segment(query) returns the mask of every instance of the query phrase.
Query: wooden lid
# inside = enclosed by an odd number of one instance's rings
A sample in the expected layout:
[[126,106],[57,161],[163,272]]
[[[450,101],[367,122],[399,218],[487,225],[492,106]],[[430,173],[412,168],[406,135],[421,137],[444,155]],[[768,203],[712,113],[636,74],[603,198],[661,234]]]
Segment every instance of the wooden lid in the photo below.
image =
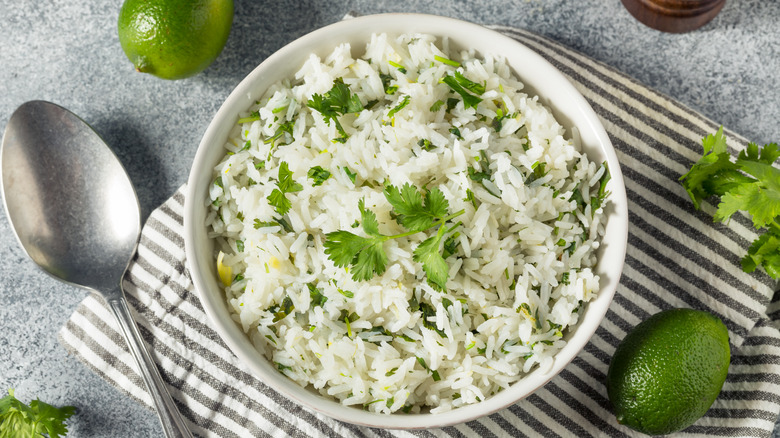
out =
[[697,29],[712,20],[720,11],[724,5],[726,0],[621,0],[626,9],[638,20],[649,27],[665,32],[680,33],[691,31]]

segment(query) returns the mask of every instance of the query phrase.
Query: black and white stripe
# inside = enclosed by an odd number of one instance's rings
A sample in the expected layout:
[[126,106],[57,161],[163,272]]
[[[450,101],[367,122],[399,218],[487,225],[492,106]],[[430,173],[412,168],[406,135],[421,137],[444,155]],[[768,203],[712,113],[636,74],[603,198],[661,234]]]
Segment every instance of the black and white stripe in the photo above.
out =
[[[703,205],[703,211],[695,211],[677,179],[701,153],[700,138],[717,129],[718,125],[669,98],[651,91],[620,73],[545,38],[518,29],[494,27],[544,56],[569,78],[596,111],[615,145],[625,178],[631,223],[625,268],[613,304],[588,346],[561,374],[528,398],[487,418],[441,429],[418,431],[384,431],[345,424],[308,411],[269,389],[238,362],[210,326],[189,278],[184,254],[182,213],[184,201],[182,188],[151,215],[145,226],[138,252],[124,282],[137,323],[192,430],[200,436],[341,437],[639,436],[614,421],[604,384],[612,353],[627,331],[650,315],[670,307],[704,308],[721,317],[729,328],[732,344],[732,365],[723,391],[708,414],[682,434],[692,436],[770,436],[780,409],[780,294],[774,297],[777,284],[762,272],[749,275],[741,271],[739,259],[755,235],[748,218],[738,216],[727,225],[712,224],[713,205]],[[152,405],[112,317],[99,297],[87,296],[60,332],[61,343],[94,371],[142,403]],[[745,147],[747,141],[727,131],[732,152]]]

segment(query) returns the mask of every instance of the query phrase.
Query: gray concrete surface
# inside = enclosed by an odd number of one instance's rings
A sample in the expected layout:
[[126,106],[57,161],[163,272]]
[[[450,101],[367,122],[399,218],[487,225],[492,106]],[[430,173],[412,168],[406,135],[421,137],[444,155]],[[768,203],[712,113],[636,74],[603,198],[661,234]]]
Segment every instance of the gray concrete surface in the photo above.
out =
[[[115,25],[121,1],[55,0],[0,0],[0,128],[18,105],[28,100],[43,99],[61,104],[83,117],[104,137],[125,165],[138,190],[144,218],[185,182],[196,147],[211,117],[232,88],[264,58],[300,35],[336,21],[351,9],[362,13],[395,12],[419,12],[439,14],[485,24],[513,25],[542,34],[595,58],[672,97],[759,144],[780,140],[780,57],[777,50],[780,43],[780,2],[761,0],[729,0],[720,15],[706,27],[692,33],[677,35],[660,33],[638,23],[622,7],[619,0],[417,0],[351,0],[338,2],[322,0],[236,0],[234,27],[224,52],[208,70],[193,78],[172,83],[134,72],[119,46]],[[72,357],[68,357],[56,339],[56,333],[86,293],[57,283],[36,269],[17,244],[4,214],[0,220],[0,392],[13,387],[21,399],[39,398],[52,404],[75,404],[80,410],[70,421],[70,437],[148,437],[162,434],[154,414],[118,392]]]

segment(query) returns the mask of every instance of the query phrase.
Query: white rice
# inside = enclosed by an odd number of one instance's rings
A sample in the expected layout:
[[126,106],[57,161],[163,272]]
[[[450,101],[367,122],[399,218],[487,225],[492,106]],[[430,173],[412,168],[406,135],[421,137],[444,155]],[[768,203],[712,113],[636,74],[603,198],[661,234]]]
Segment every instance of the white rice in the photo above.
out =
[[[222,255],[221,269],[231,271],[224,293],[236,319],[260,351],[289,378],[346,404],[377,412],[441,412],[482,400],[511,385],[535,367],[551,368],[556,353],[565,345],[563,334],[577,323],[580,308],[599,291],[595,252],[603,232],[602,207],[591,211],[591,197],[597,195],[604,170],[600,163],[590,162],[536,97],[521,93],[523,86],[500,58],[446,50],[448,43],[427,35],[373,36],[362,57],[354,58],[349,44],[337,47],[324,61],[313,54],[290,81],[276,84],[244,115],[255,119],[237,123],[210,191],[208,225]],[[392,207],[381,192],[384,184],[400,187],[408,182],[421,189],[439,188],[449,203],[449,212],[464,211],[451,235],[456,249],[447,259],[449,277],[444,290],[433,288],[412,255],[426,233],[386,241],[387,271],[367,281],[354,281],[349,269],[336,267],[324,252],[325,234],[342,229],[363,236],[358,201],[376,214],[384,235],[405,231],[391,216]],[[349,137],[342,143],[332,141],[340,136],[334,124],[306,105],[314,94],[326,94],[340,77],[363,104],[378,101],[372,108],[337,117]],[[301,190],[286,195],[293,205],[283,218],[266,199],[277,186],[279,167],[286,162]],[[461,96],[439,80],[457,71],[486,88],[476,108],[465,108]],[[317,187],[306,172],[319,165],[332,175]],[[469,176],[468,168],[488,172],[489,178],[478,181]],[[312,288],[328,299],[321,305],[312,302]],[[387,114],[408,96],[409,104],[389,118]],[[294,122],[291,133],[279,131],[281,124]],[[460,62],[460,67],[450,65],[436,56]],[[500,126],[493,124],[499,113],[506,116]],[[431,313],[425,322],[419,303]],[[425,151],[420,140],[429,140],[433,146]],[[544,173],[530,177],[542,162]],[[398,87],[393,94],[386,93],[385,85]],[[438,100],[445,104],[431,110]],[[457,127],[460,137],[449,131]]]

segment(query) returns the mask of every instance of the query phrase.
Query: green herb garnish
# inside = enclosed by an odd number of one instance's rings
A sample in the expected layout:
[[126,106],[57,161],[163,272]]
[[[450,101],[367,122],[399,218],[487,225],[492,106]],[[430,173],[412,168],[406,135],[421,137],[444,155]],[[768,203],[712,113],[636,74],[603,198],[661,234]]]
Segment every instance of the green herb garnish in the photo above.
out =
[[436,147],[430,140],[426,139],[420,139],[417,144],[420,148],[426,151],[430,151]]
[[354,298],[354,293],[351,291],[347,290],[343,290],[339,288],[337,288],[338,292],[342,295],[347,298]]
[[264,142],[266,144],[275,144],[275,141],[282,137],[286,133],[292,136],[293,134],[294,120],[292,120],[287,122],[280,124],[273,136],[265,139]]
[[536,161],[531,166],[532,170],[527,178],[526,177],[525,184],[527,185],[532,183],[532,182],[545,176],[547,172],[545,171],[546,166],[545,162]]
[[341,137],[333,140],[342,143],[349,137],[338,120],[338,116],[352,113],[357,113],[365,109],[357,94],[352,94],[348,86],[344,83],[342,78],[338,78],[334,82],[333,87],[324,96],[319,94],[314,94],[311,99],[307,101],[307,106],[321,113],[327,123],[333,122]]
[[285,296],[285,297],[280,305],[273,306],[268,310],[274,315],[273,322],[277,322],[283,319],[292,313],[295,308],[294,304],[289,296]]
[[270,205],[274,206],[276,211],[281,215],[285,215],[290,209],[292,205],[291,201],[287,199],[286,194],[296,192],[303,190],[303,186],[292,179],[293,174],[289,169],[287,162],[281,162],[279,168],[277,186],[267,198]]
[[402,109],[408,105],[410,101],[410,97],[411,96],[407,95],[403,97],[403,98],[399,103],[388,112],[388,117],[391,118]]
[[416,358],[419,364],[427,371],[431,374],[434,381],[438,381],[441,380],[440,376],[437,370],[431,370],[426,363],[424,359],[418,356],[416,356]]
[[396,68],[400,73],[404,74],[408,73],[407,72],[406,68],[402,65],[393,61],[388,61],[388,64]]
[[308,178],[313,179],[313,186],[318,186],[323,184],[331,175],[330,171],[325,169],[320,166],[315,166],[310,168],[307,174]]
[[517,116],[518,114],[517,112],[513,113],[507,113],[503,108],[498,108],[496,111],[496,117],[493,119],[492,126],[496,132],[500,132],[503,126],[503,121],[507,119],[511,119]]
[[357,174],[347,167],[345,165],[342,169],[348,177],[353,184],[355,184]]
[[435,54],[434,58],[436,61],[455,67],[460,67],[461,64],[458,62]]
[[353,279],[357,281],[370,279],[375,275],[381,275],[386,269],[387,257],[382,244],[387,240],[405,237],[425,231],[431,228],[438,227],[437,233],[420,243],[413,253],[413,260],[422,264],[423,269],[429,281],[438,288],[444,289],[448,275],[448,267],[439,250],[440,242],[448,229],[443,225],[448,221],[464,213],[463,209],[453,215],[448,212],[449,205],[442,192],[437,187],[422,194],[413,186],[407,183],[400,189],[391,185],[385,188],[384,195],[393,208],[396,221],[407,229],[407,232],[389,236],[379,233],[377,217],[372,211],[366,209],[362,198],[358,203],[362,228],[367,237],[359,236],[347,231],[339,231],[328,233],[324,245],[326,254],[337,267],[351,267]]
[[325,295],[323,295],[319,289],[312,283],[308,283],[307,285],[309,292],[312,307],[313,306],[318,307],[322,307],[328,299]]
[[[448,75],[441,80],[442,82],[447,84],[450,88],[461,96],[463,100],[465,108],[475,108],[482,100],[479,96],[485,93],[485,84],[480,84],[472,81],[467,78],[460,72],[456,71],[453,75]],[[475,95],[470,93],[475,93]]]
[[76,412],[76,408],[72,406],[65,406],[58,408],[38,400],[33,400],[27,405],[15,398],[14,389],[8,389],[8,395],[0,399],[0,437],[7,438],[21,437],[30,438],[42,437],[56,438],[67,435],[66,420]]
[[380,77],[382,82],[385,93],[389,95],[393,95],[398,89],[398,85],[390,85],[391,81],[394,79],[391,75],[380,73]]
[[238,124],[242,124],[260,120],[260,118],[259,111],[252,111],[249,116],[241,118],[239,118],[237,122]]
[[777,144],[771,143],[761,147],[751,142],[746,149],[740,152],[736,161],[732,161],[727,148],[722,126],[717,133],[706,136],[702,141],[703,155],[680,180],[688,193],[696,209],[700,208],[701,201],[712,196],[720,196],[720,202],[713,217],[714,221],[726,222],[736,211],[745,211],[751,216],[754,227],[760,231],[759,236],[750,246],[741,261],[742,269],[746,272],[752,272],[761,265],[774,280],[780,279],[780,169],[773,166],[780,156],[780,151]]
[[591,212],[593,216],[596,210],[601,207],[604,201],[609,194],[609,193],[606,189],[607,184],[611,178],[611,177],[607,163],[604,161],[601,166],[604,168],[604,172],[600,180],[599,189],[595,195],[591,197]]

